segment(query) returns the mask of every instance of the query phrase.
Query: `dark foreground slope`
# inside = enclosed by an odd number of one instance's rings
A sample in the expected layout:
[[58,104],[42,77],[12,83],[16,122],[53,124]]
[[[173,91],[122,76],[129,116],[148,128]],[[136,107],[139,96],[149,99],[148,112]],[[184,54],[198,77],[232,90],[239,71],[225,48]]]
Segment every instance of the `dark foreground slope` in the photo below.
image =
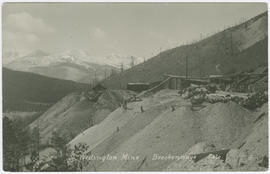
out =
[[113,88],[124,88],[128,82],[151,82],[161,80],[162,76],[165,74],[185,75],[185,57],[188,56],[189,76],[206,76],[212,74],[224,74],[233,73],[239,71],[244,71],[256,68],[258,66],[267,64],[267,50],[268,46],[267,39],[267,13],[264,13],[256,17],[255,17],[244,23],[234,27],[225,30],[203,40],[193,44],[178,47],[162,52],[158,55],[150,59],[144,63],[140,64],[117,75],[110,77],[104,81],[104,84]]
[[47,109],[50,106],[55,103],[63,97],[68,94],[75,91],[79,91],[83,90],[87,88],[87,84],[77,83],[72,81],[56,79],[43,76],[31,73],[10,70],[3,67],[3,82],[2,80],[3,88],[3,112],[10,111],[38,111]]

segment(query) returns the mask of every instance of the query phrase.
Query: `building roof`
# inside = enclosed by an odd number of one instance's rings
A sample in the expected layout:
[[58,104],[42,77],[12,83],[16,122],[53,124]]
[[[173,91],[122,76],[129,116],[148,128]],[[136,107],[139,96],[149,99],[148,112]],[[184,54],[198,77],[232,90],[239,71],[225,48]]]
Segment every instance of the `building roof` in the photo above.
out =
[[225,76],[221,75],[209,75],[209,78],[223,78]]
[[92,88],[92,90],[98,91],[99,90],[105,90],[107,88],[102,85],[103,84],[98,83],[97,85]]
[[128,83],[128,85],[150,85],[150,83]]

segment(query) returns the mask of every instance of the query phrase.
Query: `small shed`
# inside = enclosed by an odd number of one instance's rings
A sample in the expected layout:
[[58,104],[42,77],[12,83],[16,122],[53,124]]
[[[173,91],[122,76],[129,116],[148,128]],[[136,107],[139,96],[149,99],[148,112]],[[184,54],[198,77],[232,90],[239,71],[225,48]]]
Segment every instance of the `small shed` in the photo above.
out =
[[128,83],[127,86],[127,90],[129,90],[137,92],[141,92],[146,90],[150,88],[150,83]]

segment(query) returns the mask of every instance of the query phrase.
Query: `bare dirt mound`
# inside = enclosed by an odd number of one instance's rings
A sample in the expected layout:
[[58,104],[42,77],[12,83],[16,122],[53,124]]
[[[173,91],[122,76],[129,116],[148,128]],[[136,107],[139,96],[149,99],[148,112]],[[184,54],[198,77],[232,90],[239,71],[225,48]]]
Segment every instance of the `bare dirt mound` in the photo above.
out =
[[[246,130],[249,134],[244,137],[243,135],[237,140],[234,141],[235,148],[229,150],[224,159],[222,159],[210,153],[212,151],[217,149],[205,150],[206,143],[199,143],[189,149],[187,155],[204,153],[205,152],[210,151],[208,155],[204,158],[198,162],[191,160],[181,160],[172,163],[164,170],[169,171],[263,171],[267,170],[268,166],[268,104],[264,104],[257,112],[253,113],[252,120],[248,119],[250,132]],[[233,142],[234,138],[228,133],[228,137],[231,137]],[[236,146],[237,143],[239,145],[240,142],[240,146]]]
[[218,148],[225,148],[230,147],[230,145],[241,137],[245,137],[250,131],[250,127],[249,127],[252,117],[251,112],[243,108],[237,104],[233,102],[226,103],[218,103],[211,105],[200,111],[201,116],[201,120],[200,125],[201,123],[202,141],[211,141]]
[[[89,151],[91,155],[100,156],[105,156],[107,155],[117,157],[117,160],[94,161],[84,170],[111,171],[159,171],[167,168],[169,165],[174,163],[176,158],[184,154],[188,154],[190,147],[200,142],[205,142],[207,146],[197,146],[197,152],[235,148],[241,146],[246,138],[252,131],[253,123],[257,116],[233,102],[210,104],[198,111],[191,110],[189,103],[178,96],[176,91],[172,90],[162,90],[151,96],[143,98],[143,101],[128,104],[128,111],[120,108],[111,113],[104,121],[90,128],[75,138],[70,143],[72,146],[83,141],[90,146]],[[144,107],[145,112],[141,113],[140,106]],[[127,158],[139,157],[133,161]],[[173,170],[173,167],[169,169]]]
[[218,149],[230,147],[231,144],[240,137],[245,136],[251,116],[249,111],[245,110],[235,103],[230,102],[225,104],[221,103],[210,105],[200,111],[192,111],[189,106],[180,107],[173,112],[169,109],[165,109],[152,123],[147,126],[125,142],[124,142],[111,153],[109,154],[121,157],[124,152],[128,152],[129,155],[134,156],[139,156],[141,160],[129,161],[122,160],[109,161],[98,167],[101,170],[108,170],[133,171],[137,170],[146,171],[159,171],[163,169],[175,159],[170,159],[169,155],[176,157],[186,152],[189,148],[191,146],[201,141],[211,142],[214,148]]
[[252,131],[246,138],[243,142],[242,145],[241,150],[246,152],[249,156],[256,157],[256,162],[258,165],[258,161],[262,161],[263,156],[268,158],[268,104],[266,104],[262,106],[262,107],[259,111],[255,116],[256,119],[253,122],[254,126],[252,129]]
[[[169,109],[168,109],[160,113],[156,119],[152,123],[148,125],[142,130],[139,131],[133,136],[124,142],[110,154],[114,156],[117,156],[121,159],[124,153],[126,153],[131,156],[137,156],[140,158],[137,160],[122,160],[108,161],[102,165],[97,168],[100,170],[106,170],[110,171],[114,170],[125,171],[147,171],[152,170],[157,171],[162,169],[172,161],[172,159],[164,160],[154,159],[158,156],[178,155],[184,153],[190,146],[196,142],[196,136],[197,132],[193,125],[196,115],[187,107],[182,107],[173,112]],[[195,136],[190,136],[191,133]]]
[[116,91],[105,90],[100,96],[96,102],[91,101],[87,98],[85,93],[74,93],[70,94],[62,99],[53,106],[47,111],[37,120],[30,125],[30,128],[33,128],[39,126],[41,138],[41,143],[49,143],[50,138],[53,131],[57,131],[60,135],[64,136],[69,140],[73,139],[74,137],[88,128],[103,121],[111,112],[120,106],[121,100],[122,95],[128,96],[132,95],[128,91],[126,95],[124,91]]
[[[70,142],[71,145],[81,142],[86,142],[90,146],[90,150],[96,146],[104,140],[112,136],[117,129],[118,126],[119,130],[119,133],[124,132],[125,136],[131,133],[135,133],[146,125],[150,123],[154,118],[158,116],[159,113],[167,107],[169,107],[170,103],[175,102],[175,99],[183,101],[179,98],[171,99],[171,95],[176,96],[174,92],[170,95],[166,93],[163,94],[161,93],[149,98],[145,98],[142,102],[132,102],[127,105],[128,109],[124,110],[123,108],[119,108],[113,112],[103,121],[101,123],[94,126],[85,131]],[[143,106],[145,112],[141,113],[140,107]]]

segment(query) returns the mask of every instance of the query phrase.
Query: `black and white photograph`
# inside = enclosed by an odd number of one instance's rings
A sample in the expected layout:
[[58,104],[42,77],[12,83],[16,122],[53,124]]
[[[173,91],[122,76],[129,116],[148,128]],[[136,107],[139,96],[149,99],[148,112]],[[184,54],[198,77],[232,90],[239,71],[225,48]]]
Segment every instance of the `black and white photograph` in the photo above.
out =
[[182,2],[155,1],[147,2],[48,2],[44,1],[22,2],[7,2],[1,2],[2,38],[2,94],[1,173],[34,172],[200,172],[267,172],[269,163],[268,108],[268,1],[226,2]]

